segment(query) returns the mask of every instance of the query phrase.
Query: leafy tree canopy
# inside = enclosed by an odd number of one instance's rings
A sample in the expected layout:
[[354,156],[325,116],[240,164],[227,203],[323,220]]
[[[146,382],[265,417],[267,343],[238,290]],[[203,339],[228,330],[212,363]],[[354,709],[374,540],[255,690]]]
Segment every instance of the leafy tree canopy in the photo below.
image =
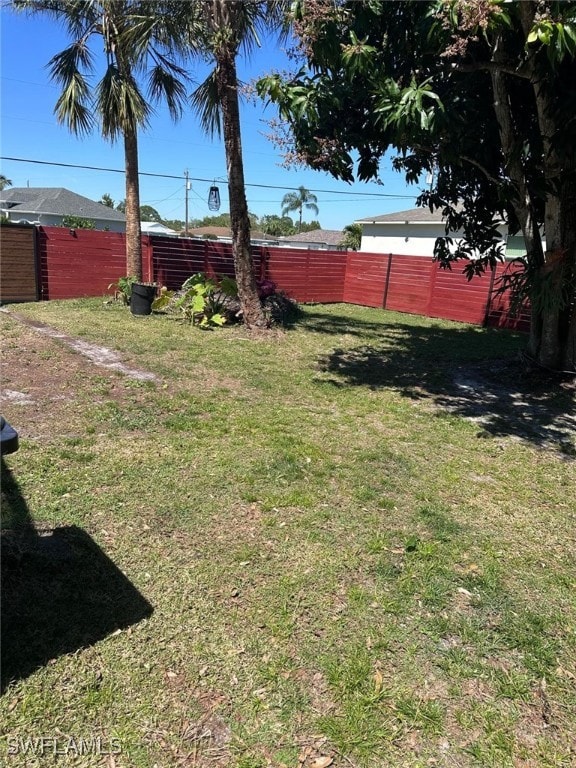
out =
[[[319,0],[297,0],[291,7],[303,65],[294,75],[272,74],[258,82],[257,92],[277,104],[288,133],[278,138],[292,160],[325,170],[344,180],[378,178],[379,164],[387,151],[395,152],[395,165],[411,182],[434,170],[433,188],[421,195],[419,203],[442,211],[447,224],[447,237],[437,240],[435,255],[445,267],[462,258],[468,278],[494,266],[503,253],[497,225],[505,221],[510,232],[522,231],[527,254],[511,277],[519,295],[530,298],[532,323],[528,354],[542,367],[576,369],[576,128],[576,3],[529,0],[522,2],[447,0],[386,2],[382,0],[330,3]],[[449,236],[458,231],[457,241]]]
[[294,234],[296,231],[292,218],[288,216],[265,215],[259,218],[258,228],[267,234],[274,236],[288,236]]
[[140,213],[141,221],[152,222],[158,222],[162,223],[162,219],[160,215],[156,209],[149,205],[145,205],[140,207]]

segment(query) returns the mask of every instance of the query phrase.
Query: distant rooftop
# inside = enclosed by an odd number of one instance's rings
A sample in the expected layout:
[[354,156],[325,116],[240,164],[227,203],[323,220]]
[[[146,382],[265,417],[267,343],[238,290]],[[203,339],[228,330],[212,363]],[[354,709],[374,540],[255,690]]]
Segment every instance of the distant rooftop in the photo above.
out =
[[30,187],[20,188],[15,187],[0,191],[0,208],[9,210],[12,214],[17,213],[25,217],[29,216],[36,217],[42,214],[48,214],[60,216],[76,216],[98,220],[125,221],[125,215],[119,211],[63,188],[36,188]]
[[375,216],[370,216],[356,220],[356,223],[399,223],[403,224],[410,223],[442,223],[443,219],[441,211],[437,210],[432,213],[428,208],[416,208],[407,210]]
[[[203,227],[189,228],[188,233],[190,237],[203,237],[223,239],[232,239],[232,232],[229,227],[213,226],[207,226]],[[250,236],[252,240],[261,239],[272,239],[261,231],[251,230]]]
[[343,232],[340,230],[332,230],[318,229],[288,236],[278,237],[279,242],[294,242],[317,243],[336,246],[343,240],[344,236]]

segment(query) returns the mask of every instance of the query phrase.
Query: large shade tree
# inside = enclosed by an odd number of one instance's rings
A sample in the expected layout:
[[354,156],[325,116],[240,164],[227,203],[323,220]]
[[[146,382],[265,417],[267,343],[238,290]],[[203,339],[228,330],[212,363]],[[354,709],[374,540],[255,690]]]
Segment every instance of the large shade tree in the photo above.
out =
[[207,78],[193,93],[193,105],[201,117],[201,123],[208,134],[223,134],[226,157],[234,265],[244,322],[249,327],[265,327],[268,323],[259,298],[250,245],[250,219],[246,200],[239,102],[240,83],[237,72],[237,58],[240,53],[249,54],[254,47],[260,44],[260,35],[269,30],[283,30],[285,3],[273,0],[258,2],[254,0],[208,0],[190,6],[195,25],[199,14],[203,33],[197,38],[203,56],[215,66]]
[[[576,3],[527,0],[516,2],[449,0],[385,2],[377,0],[331,3],[320,0],[298,0],[292,8],[305,66],[292,76],[271,75],[259,82],[259,92],[279,105],[293,153],[299,160],[344,180],[378,178],[379,164],[386,151],[396,151],[395,165],[412,182],[435,169],[433,186],[421,196],[420,203],[442,211],[447,221],[447,237],[438,239],[434,254],[446,267],[463,258],[468,277],[494,267],[502,254],[497,225],[503,220],[511,233],[522,233],[526,253],[519,268],[510,273],[519,295],[530,298],[532,320],[528,352],[535,364],[554,369],[576,370]],[[450,235],[461,230],[464,239],[451,240]]]
[[[113,141],[122,138],[124,145],[126,192],[125,206],[126,222],[126,273],[142,279],[142,264],[138,159],[138,131],[148,125],[153,102],[164,101],[174,120],[181,116],[186,98],[186,73],[173,57],[174,51],[183,52],[190,41],[178,20],[175,3],[144,0],[13,0],[12,6],[17,10],[43,14],[54,18],[63,25],[71,41],[69,46],[51,59],[48,65],[50,76],[62,89],[55,108],[56,118],[74,133],[80,135],[90,132],[98,125],[104,138]],[[93,86],[90,79],[100,64],[103,68],[102,78]],[[96,40],[104,54],[103,59],[97,53]]]
[[302,223],[303,209],[311,210],[314,214],[318,215],[319,211],[317,204],[317,196],[303,186],[300,186],[297,191],[287,193],[282,200],[282,215],[284,216],[297,211],[299,216],[298,233],[302,232]]

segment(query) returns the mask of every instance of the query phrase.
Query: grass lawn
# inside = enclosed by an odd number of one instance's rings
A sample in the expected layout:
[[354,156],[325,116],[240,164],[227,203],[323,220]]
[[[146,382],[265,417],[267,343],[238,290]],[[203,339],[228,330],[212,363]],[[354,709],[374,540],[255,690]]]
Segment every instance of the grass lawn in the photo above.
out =
[[576,621],[575,580],[576,464],[569,432],[558,438],[554,425],[570,426],[574,404],[570,389],[536,392],[534,403],[504,362],[515,358],[526,340],[511,333],[351,306],[309,306],[290,330],[252,339],[239,327],[204,332],[162,315],[134,319],[124,307],[87,300],[22,305],[11,309],[81,339],[114,350],[129,367],[157,375],[145,381],[96,365],[67,347],[2,313],[5,415],[21,434],[21,447],[3,465],[3,528],[35,522],[36,536],[7,535],[3,563],[3,674],[1,766],[47,766],[291,768],[426,768],[555,768],[576,765]]

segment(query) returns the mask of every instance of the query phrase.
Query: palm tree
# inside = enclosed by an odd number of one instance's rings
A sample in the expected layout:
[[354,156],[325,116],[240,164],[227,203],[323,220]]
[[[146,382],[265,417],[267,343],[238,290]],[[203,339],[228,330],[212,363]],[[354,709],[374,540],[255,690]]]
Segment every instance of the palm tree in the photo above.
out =
[[[57,119],[77,135],[87,134],[98,122],[103,137],[113,142],[122,136],[124,145],[126,190],[126,273],[142,279],[142,269],[138,161],[138,128],[146,128],[152,109],[150,104],[164,99],[174,120],[181,116],[186,96],[185,71],[174,62],[172,52],[184,50],[184,34],[172,11],[175,3],[138,0],[13,0],[13,8],[34,13],[44,13],[62,22],[72,41],[70,45],[51,59],[48,65],[51,78],[63,88],[55,108]],[[96,36],[101,38],[106,59],[106,68],[101,79],[92,91],[89,80],[94,70],[94,56],[88,43]],[[147,94],[143,91],[141,81],[144,76],[147,81]]]
[[207,0],[198,4],[191,4],[192,14],[199,13],[203,30],[200,44],[205,56],[215,64],[215,68],[193,94],[192,101],[195,110],[199,113],[202,127],[210,135],[223,133],[227,168],[234,264],[239,296],[245,324],[249,327],[264,327],[268,325],[258,293],[250,245],[250,223],[245,191],[239,106],[239,83],[235,61],[241,49],[248,54],[259,42],[259,29],[281,29],[284,21],[284,10],[287,4],[278,0],[259,2],[252,0]]
[[353,223],[344,227],[343,232],[344,236],[339,245],[351,250],[357,251],[361,248],[362,232],[362,228],[360,224]]
[[300,186],[296,192],[287,193],[282,200],[282,215],[287,215],[295,211],[299,211],[299,218],[298,233],[301,233],[302,223],[302,218],[303,208],[313,211],[316,216],[319,212],[317,204],[317,197],[303,186]]
[[4,190],[7,186],[12,186],[12,181],[2,174],[0,174],[0,191]]

